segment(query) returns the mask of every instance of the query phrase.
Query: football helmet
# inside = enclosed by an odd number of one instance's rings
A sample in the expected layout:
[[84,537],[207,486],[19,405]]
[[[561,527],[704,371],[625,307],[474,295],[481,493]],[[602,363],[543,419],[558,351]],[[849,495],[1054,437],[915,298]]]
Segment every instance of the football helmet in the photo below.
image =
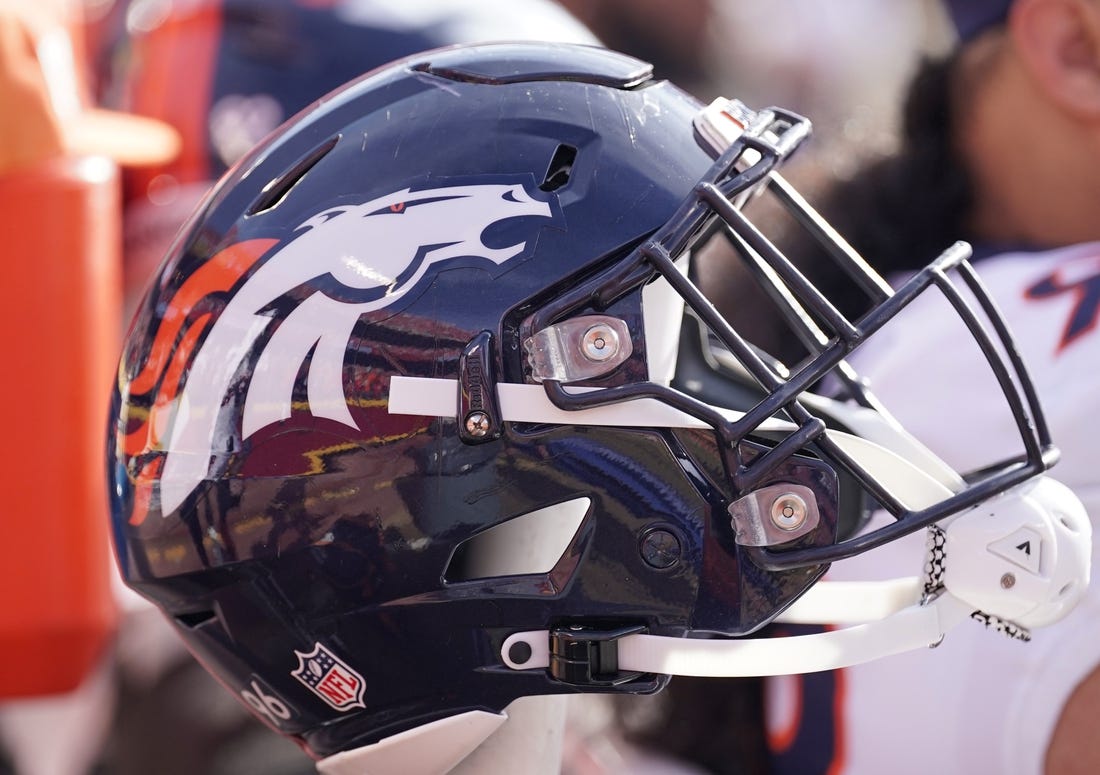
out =
[[[978,607],[951,594],[949,582],[892,584],[856,598],[817,582],[829,564],[958,514],[997,495],[1013,501],[998,537],[1029,528],[1061,570],[1000,610],[995,593],[980,597],[1021,626],[1044,623],[1071,606],[1088,572],[1088,524],[1073,496],[1040,475],[1056,458],[1033,390],[1004,325],[957,244],[895,291],[854,254],[776,171],[810,133],[807,119],[782,109],[755,110],[726,99],[705,107],[634,58],[587,46],[514,43],[435,50],[370,73],[326,97],[265,140],[230,170],[185,225],[130,327],[121,361],[110,429],[111,492],[118,557],[126,583],[161,607],[199,660],[262,718],[321,758],[381,743],[432,725],[499,714],[515,698],[560,693],[658,691],[672,674],[743,675],[825,669],[935,642],[947,627]],[[949,296],[992,366],[1017,421],[1025,453],[965,478],[943,464],[885,415],[844,358],[915,297],[934,286]],[[717,312],[690,278],[691,250],[716,231],[728,236],[811,353],[789,368],[759,352]],[[850,321],[819,293],[743,212],[757,194],[772,194],[833,252],[874,303],[869,314]],[[773,642],[743,638],[784,614],[791,618],[884,619],[845,630]],[[841,512],[874,505],[897,518],[889,527],[848,537],[839,530]],[[691,350],[708,366],[711,382],[677,375],[678,354]],[[985,551],[983,530],[970,530],[953,543],[952,555]],[[995,556],[987,573],[966,583],[986,591],[1001,580]],[[809,392],[831,381],[836,399]]]

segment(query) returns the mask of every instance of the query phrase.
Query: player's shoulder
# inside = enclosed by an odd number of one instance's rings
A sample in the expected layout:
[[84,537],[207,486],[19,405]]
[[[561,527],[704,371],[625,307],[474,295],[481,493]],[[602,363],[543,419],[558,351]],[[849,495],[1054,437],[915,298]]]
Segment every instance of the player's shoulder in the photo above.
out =
[[1008,252],[983,259],[976,264],[980,275],[995,299],[1007,308],[1008,316],[1033,329],[1048,329],[1056,340],[1049,343],[1052,354],[1063,356],[1075,350],[1100,348],[1100,256],[1100,241],[1041,251],[1022,251]]

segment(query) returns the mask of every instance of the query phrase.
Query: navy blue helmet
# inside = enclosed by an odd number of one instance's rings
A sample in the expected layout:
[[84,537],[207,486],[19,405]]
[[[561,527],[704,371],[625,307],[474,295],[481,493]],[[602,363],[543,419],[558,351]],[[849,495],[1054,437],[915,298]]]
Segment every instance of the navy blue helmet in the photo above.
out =
[[[1020,421],[1025,454],[965,481],[931,460],[909,466],[933,497],[897,492],[899,459],[917,457],[846,364],[845,357],[913,298],[956,272],[983,299],[958,247],[895,293],[838,239],[776,171],[810,131],[806,119],[778,108],[758,111],[724,99],[707,108],[635,59],[590,46],[514,43],[439,49],[369,73],[317,102],[237,162],[203,201],[176,241],[128,332],[118,376],[109,438],[110,484],[118,559],[126,582],[162,609],[202,664],[270,724],[320,758],[371,744],[424,725],[474,712],[496,714],[518,697],[575,692],[649,693],[661,689],[671,672],[617,652],[617,644],[726,643],[764,627],[811,588],[833,560],[862,552],[966,508],[1043,472],[1055,455],[1025,376],[996,324],[992,341],[974,328]],[[691,280],[691,250],[719,232],[744,256],[810,354],[798,365],[777,364],[726,323]],[[816,291],[742,211],[756,193],[772,194],[825,243],[876,304],[864,318],[850,322]],[[873,503],[897,517],[888,528],[848,538],[838,526],[843,512],[863,512]],[[844,403],[807,392],[827,381]]]

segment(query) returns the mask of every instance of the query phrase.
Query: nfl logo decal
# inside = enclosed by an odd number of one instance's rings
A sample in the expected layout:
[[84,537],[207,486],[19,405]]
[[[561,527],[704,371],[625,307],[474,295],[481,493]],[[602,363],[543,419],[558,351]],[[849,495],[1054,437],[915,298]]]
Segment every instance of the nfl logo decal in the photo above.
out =
[[363,698],[365,683],[362,676],[340,659],[323,645],[318,642],[310,653],[294,652],[299,662],[298,668],[291,674],[336,710],[344,712],[356,707],[365,708]]

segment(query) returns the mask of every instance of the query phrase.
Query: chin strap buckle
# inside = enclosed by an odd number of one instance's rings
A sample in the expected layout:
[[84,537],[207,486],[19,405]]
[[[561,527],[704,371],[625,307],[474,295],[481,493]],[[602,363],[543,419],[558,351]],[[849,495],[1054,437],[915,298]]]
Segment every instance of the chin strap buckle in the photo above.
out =
[[553,678],[564,683],[577,686],[606,687],[619,685],[633,681],[645,675],[638,671],[620,670],[618,655],[618,640],[626,636],[647,632],[643,625],[628,626],[612,629],[594,629],[578,625],[567,625],[551,629],[549,640],[549,671]]

